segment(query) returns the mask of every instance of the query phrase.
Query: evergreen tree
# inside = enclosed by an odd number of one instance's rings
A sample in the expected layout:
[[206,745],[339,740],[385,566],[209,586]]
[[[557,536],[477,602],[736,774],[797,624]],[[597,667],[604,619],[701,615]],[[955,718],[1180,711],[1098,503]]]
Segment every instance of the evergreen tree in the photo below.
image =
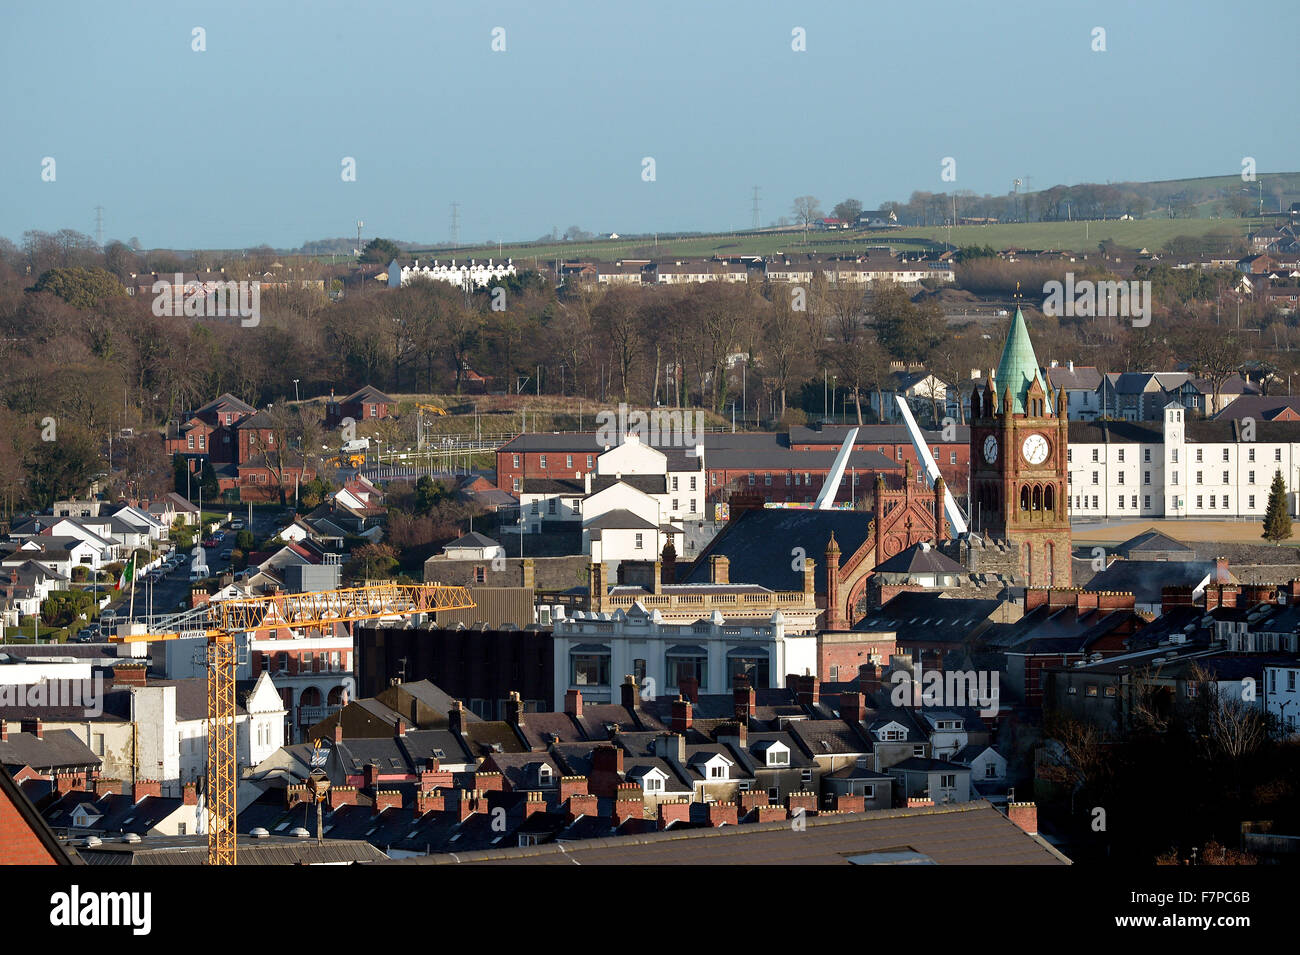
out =
[[1275,472],[1275,476],[1271,486],[1267,508],[1263,523],[1264,527],[1262,537],[1275,543],[1291,538],[1292,533],[1292,522],[1288,510],[1285,482],[1280,470]]
[[218,497],[220,492],[217,477],[210,461],[205,460],[200,481],[205,501],[211,501],[215,502]]
[[174,491],[182,496],[186,495],[189,488],[187,476],[188,472],[188,464],[180,453],[175,453],[173,457]]

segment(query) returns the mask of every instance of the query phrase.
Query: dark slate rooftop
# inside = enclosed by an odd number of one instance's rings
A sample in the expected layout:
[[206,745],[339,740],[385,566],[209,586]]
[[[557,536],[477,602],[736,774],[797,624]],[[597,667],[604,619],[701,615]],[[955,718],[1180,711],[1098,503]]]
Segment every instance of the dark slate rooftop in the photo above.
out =
[[898,642],[905,642],[909,639],[922,639],[928,642],[962,643],[981,630],[1002,604],[1001,600],[946,597],[939,592],[907,592],[898,594],[882,607],[869,613],[852,628],[861,631],[895,631]]
[[942,553],[927,542],[919,542],[900,551],[875,567],[875,572],[892,574],[923,575],[963,576],[967,573],[965,568]]
[[[1214,581],[1216,565],[1213,561],[1181,560],[1174,561],[1118,560],[1112,562],[1107,569],[1096,574],[1084,586],[1085,590],[1133,593],[1137,602],[1141,604],[1159,603],[1162,598],[1162,588],[1170,586],[1195,586],[1209,574]],[[1236,582],[1229,573],[1230,580],[1224,582]]]
[[1135,536],[1115,547],[1115,552],[1126,558],[1139,559],[1142,554],[1157,553],[1165,555],[1178,554],[1186,554],[1185,559],[1191,559],[1196,555],[1193,548],[1158,531],[1152,530]]
[[802,548],[805,558],[815,561],[816,591],[825,593],[826,583],[824,553],[833,532],[841,552],[841,566],[864,546],[870,546],[869,530],[872,516],[869,512],[846,510],[774,509],[751,509],[725,526],[692,565],[682,583],[704,583],[710,580],[709,558],[715,554],[729,558],[729,579],[736,583],[759,584],[775,591],[794,591],[803,589],[803,573],[794,569],[795,548]]
[[37,738],[33,732],[10,732],[7,742],[0,742],[0,764],[15,771],[25,766],[47,775],[50,770],[86,767],[100,767],[102,760],[70,730],[64,729],[44,730],[41,738]]
[[1027,834],[985,801],[935,807],[809,817],[804,831],[794,831],[787,821],[716,828],[691,828],[591,840],[581,843],[550,844],[471,854],[435,855],[403,860],[394,864],[450,864],[496,862],[514,865],[698,865],[721,864],[843,865],[858,860],[863,863],[899,861],[887,852],[908,845],[923,859],[942,864],[1070,864],[1068,860],[1043,840]]

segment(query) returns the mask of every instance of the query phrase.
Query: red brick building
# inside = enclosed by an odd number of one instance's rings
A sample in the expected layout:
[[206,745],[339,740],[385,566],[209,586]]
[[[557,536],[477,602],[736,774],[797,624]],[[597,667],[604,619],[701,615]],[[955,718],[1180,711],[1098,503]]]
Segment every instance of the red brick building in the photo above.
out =
[[[736,492],[755,495],[770,503],[812,503],[820,494],[835,457],[849,430],[843,427],[794,428],[788,434],[760,432],[703,434],[706,503],[723,504]],[[580,480],[584,474],[595,471],[597,457],[605,448],[597,444],[595,433],[522,434],[497,450],[497,489],[517,496],[529,480]],[[924,477],[906,429],[900,426],[876,425],[861,427],[835,500],[849,503],[871,493],[877,472],[898,472],[910,461],[918,489],[924,489]],[[962,426],[946,437],[942,432],[922,431],[945,482],[959,500],[965,499],[970,456],[969,429]]]
[[341,400],[336,400],[332,391],[326,407],[325,428],[337,428],[345,418],[350,418],[356,423],[382,419],[391,416],[396,408],[396,401],[370,385],[366,385]]
[[27,798],[4,767],[0,765],[0,865],[72,865],[68,855],[34,806]]
[[214,465],[237,462],[239,445],[236,435],[240,422],[256,413],[256,409],[229,393],[225,393],[207,404],[182,416],[182,423],[164,440],[167,454],[180,454],[190,460],[192,469],[199,470],[204,460],[210,460]]

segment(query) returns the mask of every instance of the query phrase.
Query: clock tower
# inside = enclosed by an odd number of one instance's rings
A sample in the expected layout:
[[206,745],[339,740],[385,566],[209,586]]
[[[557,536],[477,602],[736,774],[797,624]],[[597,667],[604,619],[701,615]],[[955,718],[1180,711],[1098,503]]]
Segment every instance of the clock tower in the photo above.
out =
[[1018,581],[1030,586],[1071,587],[1071,536],[1068,511],[1069,498],[1067,456],[1068,436],[1067,408],[1063,390],[1052,397],[1041,373],[1020,308],[1016,309],[997,370],[985,388],[977,388],[972,397],[970,436],[971,519],[974,529],[987,539],[1003,541],[1018,555]]

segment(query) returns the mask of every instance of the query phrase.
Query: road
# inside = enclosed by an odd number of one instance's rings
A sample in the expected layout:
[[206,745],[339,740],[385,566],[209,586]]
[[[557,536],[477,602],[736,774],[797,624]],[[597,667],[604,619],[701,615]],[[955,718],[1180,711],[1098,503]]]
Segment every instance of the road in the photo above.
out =
[[[147,615],[151,608],[154,615],[171,613],[182,607],[188,608],[191,583],[189,577],[192,562],[187,562],[156,582],[150,583],[142,579],[137,582],[135,595],[134,610],[137,618]],[[278,508],[254,508],[252,528],[256,540],[260,541],[289,522]],[[236,532],[225,527],[226,538],[217,547],[203,550],[211,575],[216,576],[230,568],[230,560],[220,560],[220,552],[234,547]],[[125,617],[130,609],[130,591],[116,593],[110,605],[120,617]],[[238,509],[232,512],[236,518],[249,521],[246,507],[241,515]]]

